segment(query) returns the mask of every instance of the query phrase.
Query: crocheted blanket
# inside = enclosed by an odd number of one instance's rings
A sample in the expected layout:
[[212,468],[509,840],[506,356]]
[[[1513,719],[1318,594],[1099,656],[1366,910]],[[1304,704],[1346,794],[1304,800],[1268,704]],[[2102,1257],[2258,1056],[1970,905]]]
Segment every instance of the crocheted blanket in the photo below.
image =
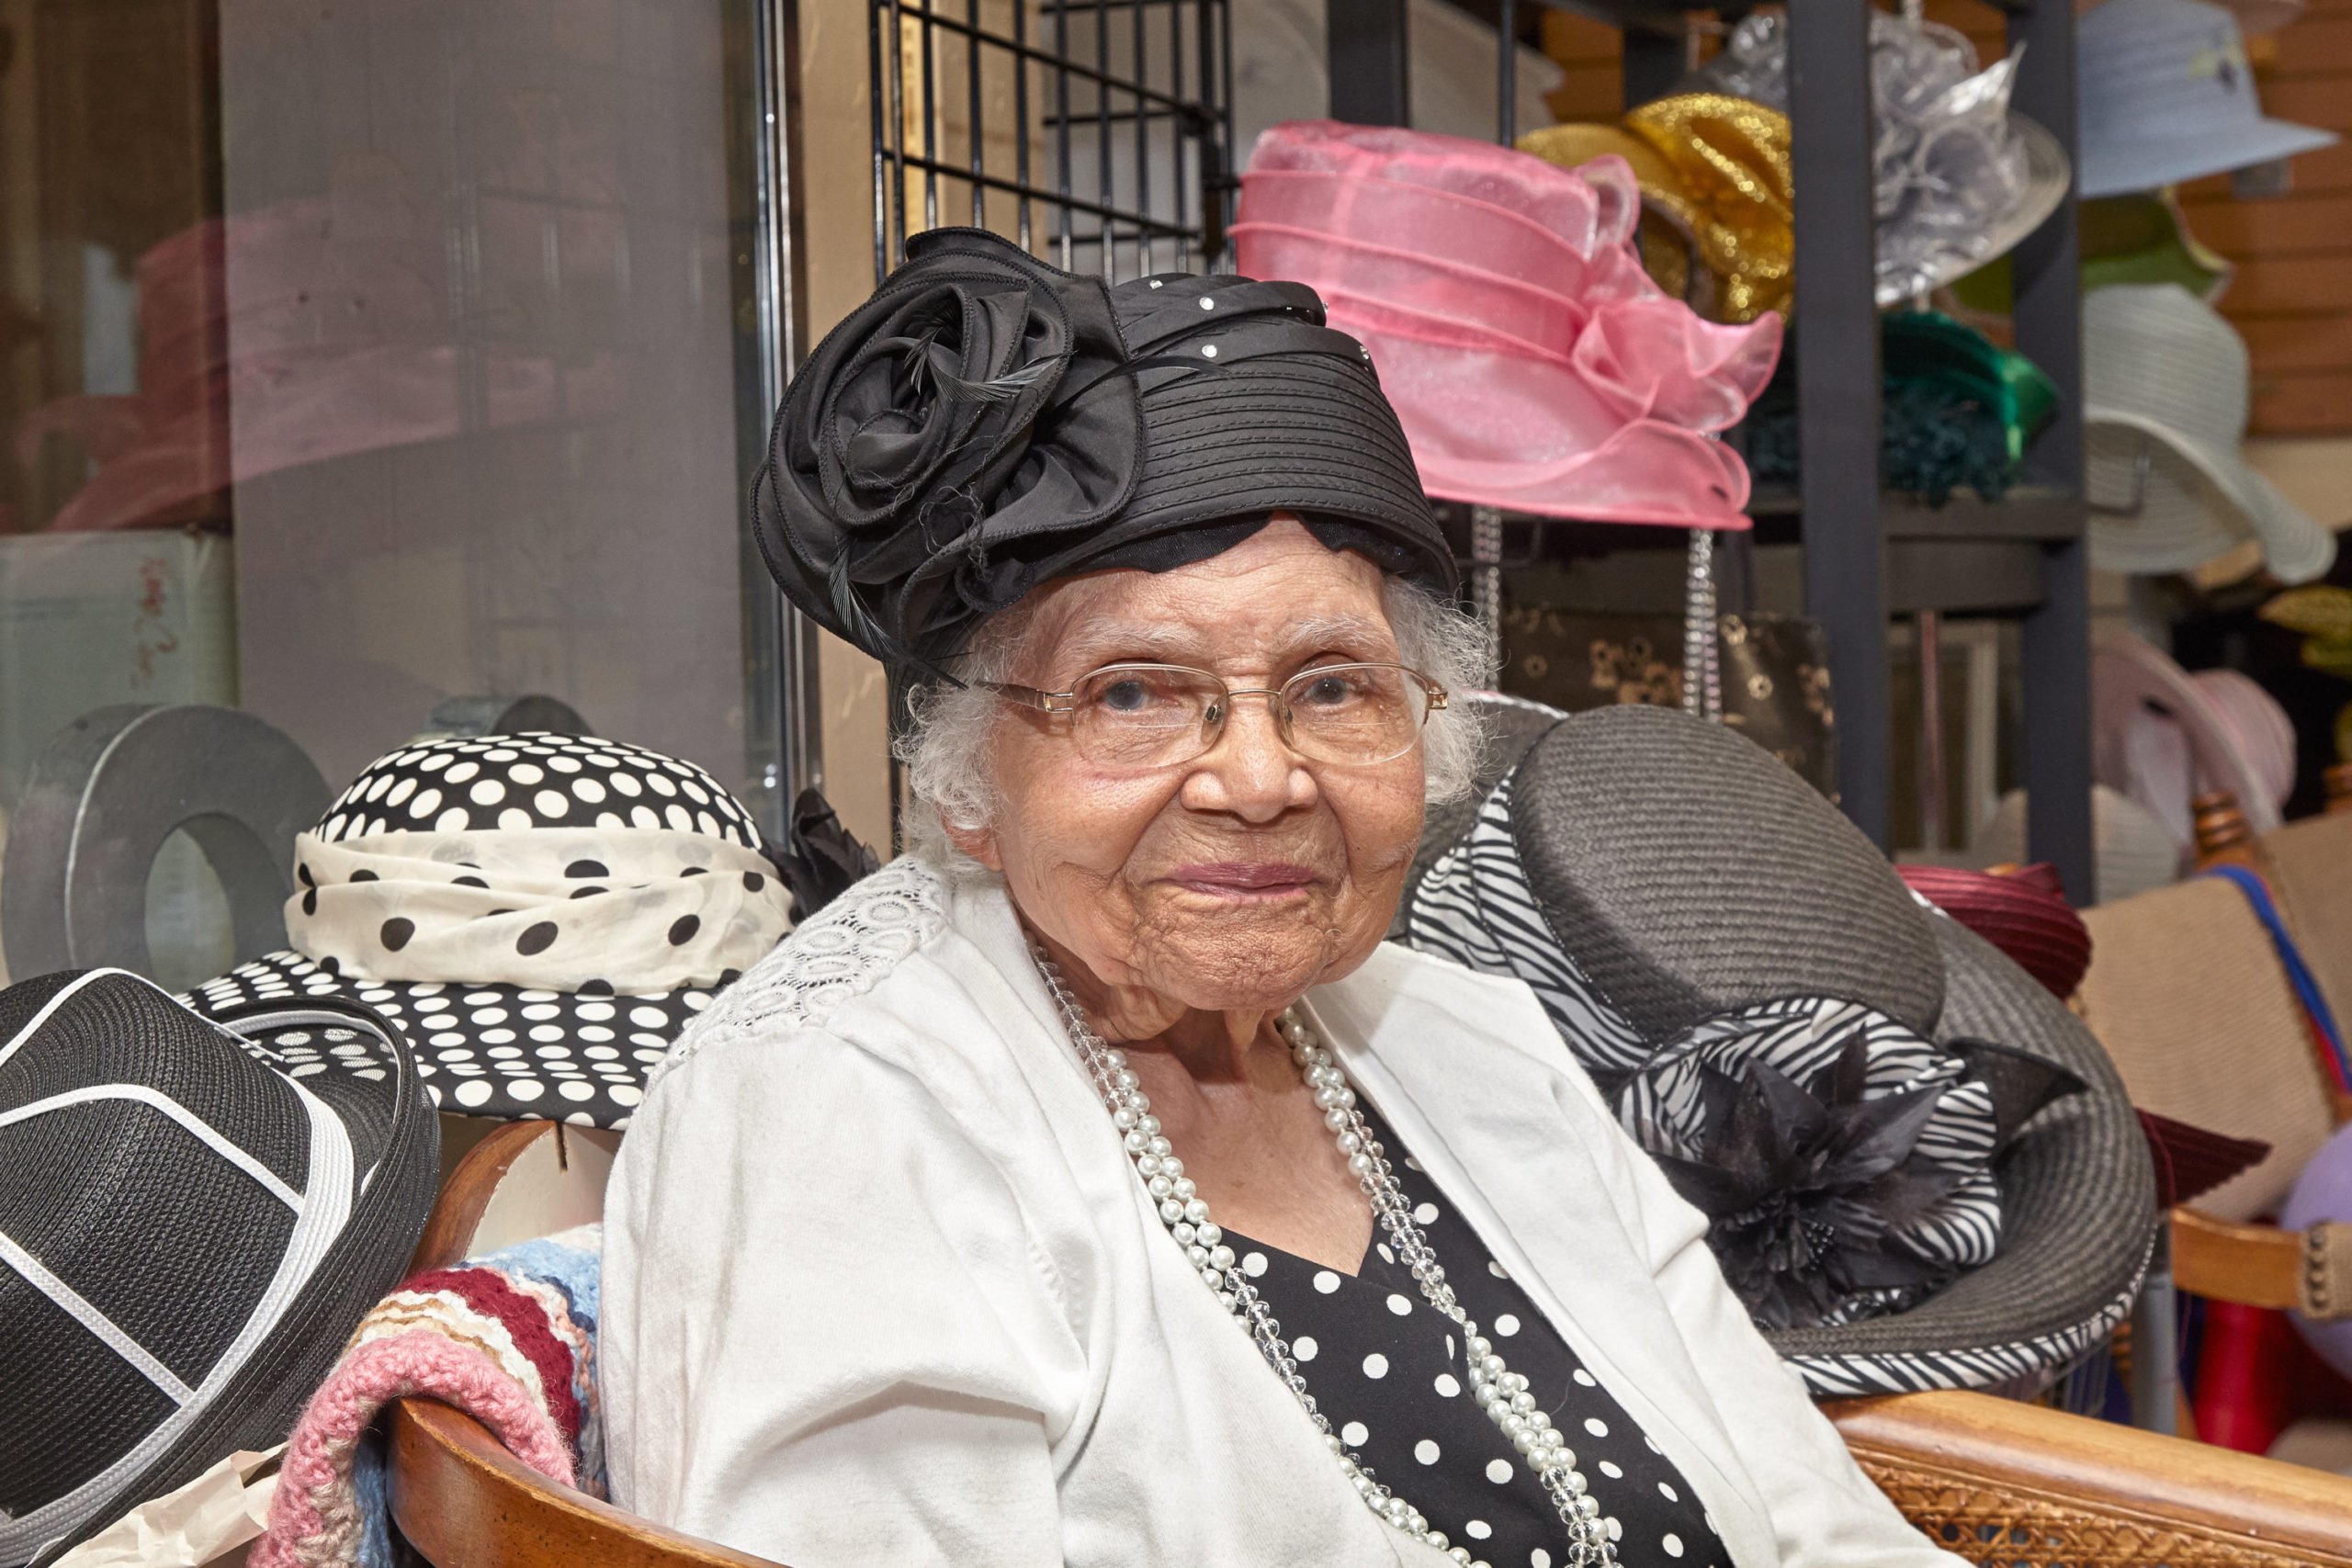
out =
[[372,1426],[386,1403],[412,1395],[437,1399],[480,1420],[519,1460],[559,1483],[603,1496],[605,1472],[593,1353],[598,1311],[601,1225],[591,1224],[406,1280],[364,1318],[335,1368],[311,1401],[288,1441],[266,1535],[251,1551],[249,1568],[395,1568],[381,1434]]

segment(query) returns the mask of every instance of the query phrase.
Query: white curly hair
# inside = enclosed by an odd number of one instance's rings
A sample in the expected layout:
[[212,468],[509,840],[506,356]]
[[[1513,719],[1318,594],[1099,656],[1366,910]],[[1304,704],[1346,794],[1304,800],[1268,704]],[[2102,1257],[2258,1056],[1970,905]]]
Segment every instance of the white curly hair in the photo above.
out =
[[[908,720],[894,746],[916,800],[931,809],[910,812],[905,827],[908,847],[935,861],[952,853],[944,829],[980,829],[989,824],[999,796],[989,766],[994,726],[1006,716],[1003,702],[978,682],[1005,680],[1022,652],[1030,615],[1017,607],[985,623],[956,671],[965,686],[933,682],[910,694]],[[1452,603],[1419,586],[1391,576],[1384,583],[1383,606],[1398,647],[1398,661],[1425,672],[1455,695],[1490,682],[1488,645],[1483,629]],[[1485,739],[1477,715],[1459,700],[1430,714],[1421,739],[1427,802],[1433,805],[1467,795]]]

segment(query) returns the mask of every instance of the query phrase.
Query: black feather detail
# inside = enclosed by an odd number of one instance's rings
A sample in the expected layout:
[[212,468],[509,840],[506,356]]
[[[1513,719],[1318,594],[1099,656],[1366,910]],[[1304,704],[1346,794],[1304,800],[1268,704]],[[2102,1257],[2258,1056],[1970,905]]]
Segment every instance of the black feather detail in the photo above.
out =
[[893,639],[865,606],[850,576],[851,558],[845,552],[831,562],[828,571],[829,600],[847,641],[888,661],[903,656]]
[[768,844],[764,852],[790,893],[795,925],[807,920],[861,879],[878,868],[875,852],[844,828],[820,791],[805,789],[795,802],[787,840],[782,846]]

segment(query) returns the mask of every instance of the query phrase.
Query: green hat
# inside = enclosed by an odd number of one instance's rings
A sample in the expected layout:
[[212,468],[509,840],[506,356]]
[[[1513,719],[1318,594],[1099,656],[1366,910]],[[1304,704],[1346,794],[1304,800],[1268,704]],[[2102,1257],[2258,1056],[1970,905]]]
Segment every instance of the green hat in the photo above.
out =
[[[2200,243],[2188,229],[2185,216],[2169,191],[2130,194],[2085,201],[2077,208],[2084,291],[2116,284],[2177,284],[2208,304],[2218,300],[2233,276],[2233,264]],[[2012,278],[2009,256],[2005,255],[1953,284],[1954,299],[1971,312],[2005,313],[2011,308]]]

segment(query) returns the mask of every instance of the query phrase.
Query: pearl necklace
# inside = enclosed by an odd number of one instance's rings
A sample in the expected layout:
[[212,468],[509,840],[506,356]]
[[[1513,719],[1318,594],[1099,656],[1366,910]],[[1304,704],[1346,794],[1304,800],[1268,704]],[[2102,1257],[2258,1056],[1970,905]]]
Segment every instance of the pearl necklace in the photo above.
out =
[[[1611,1568],[1616,1555],[1598,1506],[1564,1436],[1538,1406],[1524,1375],[1511,1371],[1460,1304],[1403,1195],[1381,1145],[1372,1135],[1337,1061],[1294,1007],[1283,1013],[1279,1028],[1340,1151],[1428,1303],[1462,1330],[1470,1393],[1537,1475],[1568,1534],[1567,1568]],[[1049,955],[1033,948],[1034,957],[1095,1087],[1162,1222],[1217,1302],[1240,1322],[1315,1426],[1357,1494],[1388,1524],[1472,1568],[1486,1568],[1385,1484],[1349,1449],[1319,1409],[1276,1322],[1238,1261],[1162,1130],[1125,1056],[1092,1029]]]

